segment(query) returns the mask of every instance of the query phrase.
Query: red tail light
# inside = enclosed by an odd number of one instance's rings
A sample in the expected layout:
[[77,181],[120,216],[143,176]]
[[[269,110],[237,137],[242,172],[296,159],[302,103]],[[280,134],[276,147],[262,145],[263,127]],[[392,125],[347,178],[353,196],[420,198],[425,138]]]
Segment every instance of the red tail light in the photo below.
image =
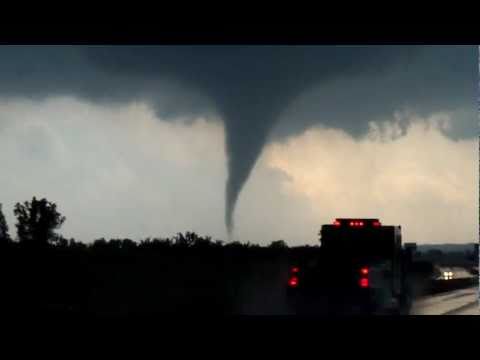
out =
[[360,270],[361,275],[368,275],[369,273],[369,269],[366,267],[362,267]]
[[292,273],[298,273],[300,269],[298,268],[300,267],[292,267],[291,270]]
[[368,288],[369,286],[369,277],[368,279],[369,272],[369,268],[365,266],[360,268],[360,275],[359,286],[362,288]]
[[341,218],[336,218],[333,222],[333,226],[338,227],[348,226],[353,227],[378,227],[382,226],[382,225],[378,219],[363,219]]
[[288,284],[291,287],[297,287],[298,285],[298,277],[294,276],[289,279]]
[[369,286],[369,279],[367,278],[361,278],[359,284],[361,288],[368,288]]

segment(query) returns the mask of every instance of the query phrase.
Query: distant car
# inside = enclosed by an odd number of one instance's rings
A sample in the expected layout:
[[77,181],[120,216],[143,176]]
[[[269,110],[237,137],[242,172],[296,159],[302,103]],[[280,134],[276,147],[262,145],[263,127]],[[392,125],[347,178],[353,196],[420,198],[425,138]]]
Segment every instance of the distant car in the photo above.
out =
[[439,266],[435,266],[433,280],[440,281],[445,281],[452,280],[454,276],[454,273],[452,269],[448,267]]
[[453,271],[443,271],[442,277],[443,275],[443,280],[452,280],[454,276],[454,275]]

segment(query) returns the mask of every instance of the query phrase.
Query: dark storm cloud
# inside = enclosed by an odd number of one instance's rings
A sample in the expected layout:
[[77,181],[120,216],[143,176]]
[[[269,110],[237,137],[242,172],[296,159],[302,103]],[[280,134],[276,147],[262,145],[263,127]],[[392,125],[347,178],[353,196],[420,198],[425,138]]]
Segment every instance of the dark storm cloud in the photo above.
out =
[[0,96],[46,96],[56,94],[69,94],[83,97],[92,101],[121,102],[140,99],[148,101],[162,117],[191,116],[197,114],[216,113],[224,120],[226,132],[226,149],[228,157],[228,177],[226,189],[226,226],[232,230],[232,216],[237,198],[272,130],[279,119],[296,99],[302,99],[305,103],[290,110],[295,121],[285,121],[277,134],[285,136],[301,131],[319,121],[328,126],[340,127],[357,136],[366,130],[367,121],[389,116],[395,111],[404,107],[422,113],[463,109],[466,114],[462,126],[456,128],[457,137],[466,136],[475,128],[474,104],[476,91],[476,47],[438,46],[232,46],[168,46],[156,47],[133,46],[129,47],[6,47],[0,48]]

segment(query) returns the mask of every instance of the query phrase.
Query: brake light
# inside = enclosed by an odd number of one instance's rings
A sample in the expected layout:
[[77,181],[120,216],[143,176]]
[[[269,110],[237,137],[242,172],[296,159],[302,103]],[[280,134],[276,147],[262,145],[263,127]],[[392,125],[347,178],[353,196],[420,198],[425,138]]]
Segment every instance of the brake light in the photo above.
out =
[[359,286],[362,288],[368,288],[369,286],[369,277],[368,279],[369,272],[369,268],[367,267],[361,267],[360,270],[360,275]]
[[378,227],[382,226],[381,222],[377,219],[370,219],[364,218],[364,219],[342,218],[337,218],[333,221],[332,225],[336,227],[341,227],[345,226],[354,227]]
[[291,287],[297,287],[298,285],[298,277],[294,276],[289,279],[288,284]]
[[367,278],[361,278],[359,284],[361,288],[368,288],[369,286],[369,279]]
[[298,268],[300,267],[292,267],[291,270],[292,273],[298,273],[300,269]]

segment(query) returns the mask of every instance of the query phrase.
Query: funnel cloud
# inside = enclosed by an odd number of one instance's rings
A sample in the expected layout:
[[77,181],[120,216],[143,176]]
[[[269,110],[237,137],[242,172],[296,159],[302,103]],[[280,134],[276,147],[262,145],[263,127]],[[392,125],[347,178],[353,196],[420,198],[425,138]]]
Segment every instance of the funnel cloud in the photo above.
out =
[[[40,98],[56,95],[73,95],[93,102],[110,103],[126,103],[139,100],[147,101],[162,118],[187,120],[198,115],[213,115],[224,122],[228,173],[225,191],[225,224],[229,233],[233,232],[235,206],[261,152],[272,137],[287,137],[315,125],[319,121],[326,126],[336,126],[357,137],[368,131],[368,122],[389,116],[396,111],[406,109],[425,114],[441,109],[445,111],[465,109],[465,121],[456,127],[451,135],[461,138],[471,134],[475,116],[473,112],[476,90],[476,47],[472,46],[87,46],[16,47],[0,46],[0,97],[17,97]],[[296,121],[289,121],[293,110]],[[291,106],[306,101],[302,107]]]

